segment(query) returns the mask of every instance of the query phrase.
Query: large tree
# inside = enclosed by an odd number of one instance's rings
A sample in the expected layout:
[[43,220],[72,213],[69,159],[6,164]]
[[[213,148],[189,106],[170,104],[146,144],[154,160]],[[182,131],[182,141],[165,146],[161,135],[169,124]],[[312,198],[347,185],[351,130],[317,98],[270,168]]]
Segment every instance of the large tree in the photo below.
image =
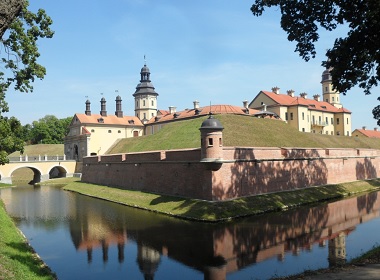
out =
[[44,10],[40,9],[35,13],[28,10],[29,1],[25,0],[0,0],[0,56],[1,60],[0,65],[0,138],[0,165],[8,162],[4,155],[12,152],[16,150],[22,150],[22,146],[13,129],[15,129],[15,119],[9,119],[3,116],[4,113],[9,111],[8,105],[5,99],[5,94],[12,84],[15,90],[23,92],[33,91],[32,82],[37,78],[42,79],[46,73],[46,69],[36,61],[40,55],[38,51],[37,42],[39,38],[51,38],[54,33],[50,28],[52,22],[51,18],[47,16]]
[[31,126],[28,126],[30,130],[28,134],[29,139],[24,139],[31,144],[60,144],[64,143],[64,138],[67,134],[69,125],[73,117],[62,118],[64,119],[59,119],[52,115],[47,115],[39,120],[33,122]]
[[[353,87],[357,85],[364,90],[364,94],[370,94],[373,87],[377,86],[380,80],[380,0],[327,0],[323,1],[311,0],[256,0],[250,9],[255,16],[261,16],[266,7],[278,7],[281,12],[281,26],[288,35],[288,40],[297,42],[295,51],[306,61],[316,56],[315,44],[319,38],[318,28],[323,28],[329,31],[336,29],[338,25],[346,25],[349,29],[346,37],[336,39],[333,46],[325,52],[327,59],[321,64],[331,70],[333,87],[344,95]],[[373,112],[380,126],[380,107]]]

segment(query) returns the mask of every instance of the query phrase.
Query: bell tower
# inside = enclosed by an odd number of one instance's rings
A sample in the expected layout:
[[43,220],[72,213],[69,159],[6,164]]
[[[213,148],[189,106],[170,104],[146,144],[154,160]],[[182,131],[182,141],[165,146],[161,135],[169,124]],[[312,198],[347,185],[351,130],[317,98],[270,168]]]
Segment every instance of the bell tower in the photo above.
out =
[[155,89],[150,79],[150,71],[145,62],[143,67],[141,69],[140,74],[141,78],[140,79],[140,83],[137,85],[136,90],[133,96],[135,100],[135,114],[144,124],[148,122],[151,118],[157,116],[157,99],[158,93],[155,92]]
[[321,83],[322,85],[323,101],[327,102],[338,108],[342,108],[342,104],[340,102],[340,94],[338,91],[334,90],[333,89],[331,73],[331,69],[326,69],[322,74],[322,79]]

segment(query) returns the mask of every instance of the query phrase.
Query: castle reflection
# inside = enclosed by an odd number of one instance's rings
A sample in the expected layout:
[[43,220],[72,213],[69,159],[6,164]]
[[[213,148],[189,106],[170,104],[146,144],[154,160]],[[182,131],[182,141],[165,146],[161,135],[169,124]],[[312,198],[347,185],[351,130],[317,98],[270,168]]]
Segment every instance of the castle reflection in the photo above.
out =
[[[134,209],[125,211],[125,207],[118,205],[104,207],[94,206],[93,200],[83,200],[80,196],[76,196],[70,211],[70,216],[77,218],[70,220],[70,231],[72,240],[77,250],[87,250],[88,263],[92,263],[92,250],[102,250],[103,261],[107,262],[110,257],[117,257],[120,263],[124,262],[125,244],[130,241],[136,242],[138,247],[136,259],[140,270],[144,275],[145,279],[153,279],[163,255],[196,269],[204,274],[204,279],[224,279],[230,273],[274,257],[283,262],[288,254],[298,255],[302,250],[310,251],[314,245],[323,246],[328,246],[328,261],[330,266],[343,265],[346,260],[346,236],[355,230],[356,225],[379,216],[380,202],[377,193],[371,193],[364,196],[352,198],[319,206],[294,210],[238,220],[232,223],[212,224],[197,223],[180,220]],[[118,256],[108,256],[109,246],[117,246]]]

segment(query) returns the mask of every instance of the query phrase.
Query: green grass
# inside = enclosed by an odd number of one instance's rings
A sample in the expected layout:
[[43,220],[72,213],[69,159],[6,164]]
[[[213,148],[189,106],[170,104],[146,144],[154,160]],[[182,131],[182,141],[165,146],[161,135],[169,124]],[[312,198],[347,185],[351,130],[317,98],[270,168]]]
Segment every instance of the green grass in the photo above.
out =
[[[64,145],[62,144],[38,144],[34,145],[30,145],[24,146],[24,151],[23,155],[30,155],[28,156],[37,155],[41,155],[41,156],[45,155],[49,156],[62,155],[64,154]],[[20,153],[21,152],[17,151],[9,155],[9,157],[16,157],[20,156]]]
[[12,184],[10,184],[0,183],[0,188],[4,188],[12,186]]
[[[260,214],[267,212],[278,211],[316,202],[340,198],[368,191],[380,190],[380,179],[366,181],[357,181],[349,183],[309,188],[304,190],[276,193],[242,198],[221,202],[211,202],[200,200],[154,194],[139,191],[123,190],[116,188],[85,183],[83,183],[78,180],[72,182],[65,186],[63,189],[80,193],[85,195],[102,199],[138,208],[174,216],[185,219],[214,222],[233,219],[234,218]],[[56,182],[60,182],[58,178]]]
[[0,279],[14,280],[25,279],[55,279],[55,277],[50,270],[39,258],[33,251],[15,225],[12,220],[7,214],[4,208],[2,201],[0,199],[0,275]]
[[[327,148],[367,148],[380,149],[380,143],[379,139],[339,136],[325,135],[301,132],[282,121],[275,120],[254,118],[249,116],[231,115],[216,115],[215,117],[220,120],[224,128],[223,132],[224,146],[247,147],[282,147]],[[108,154],[117,153],[133,152],[188,148],[193,148],[200,147],[200,133],[199,128],[206,117],[174,122],[166,125],[154,135],[123,139],[107,152]]]

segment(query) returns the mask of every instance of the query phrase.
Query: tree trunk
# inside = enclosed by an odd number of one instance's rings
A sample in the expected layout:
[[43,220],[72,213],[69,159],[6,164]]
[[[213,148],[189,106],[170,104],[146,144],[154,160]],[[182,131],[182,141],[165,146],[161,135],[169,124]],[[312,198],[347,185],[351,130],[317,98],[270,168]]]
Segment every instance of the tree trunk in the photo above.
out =
[[13,21],[19,14],[25,2],[24,0],[0,0],[0,40],[1,40],[5,32]]

